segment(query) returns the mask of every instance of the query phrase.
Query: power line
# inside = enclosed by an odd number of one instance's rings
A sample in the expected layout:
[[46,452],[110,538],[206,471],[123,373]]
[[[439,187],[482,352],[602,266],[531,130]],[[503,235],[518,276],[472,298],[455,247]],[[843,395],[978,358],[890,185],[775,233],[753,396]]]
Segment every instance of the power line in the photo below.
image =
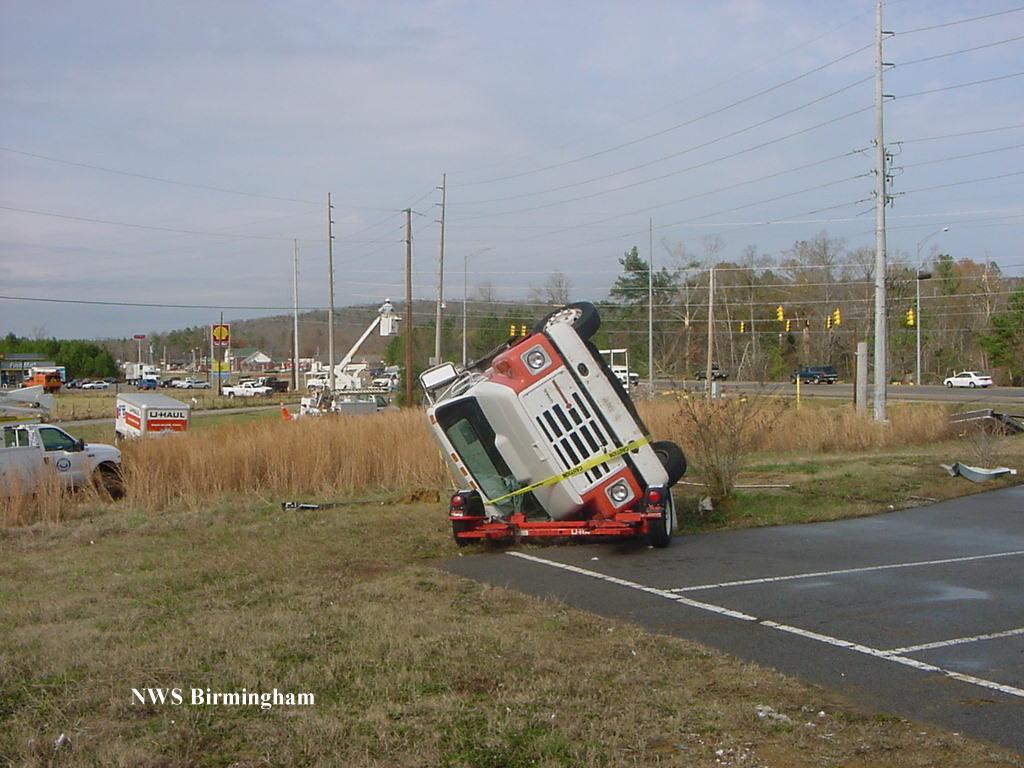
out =
[[893,144],[906,144],[931,141],[997,132],[1024,128],[1024,123],[1018,123],[1009,125],[990,128],[972,130],[931,136],[908,139],[893,142]]
[[[47,217],[91,223],[149,230],[204,236],[279,241],[291,241],[297,238],[279,236],[261,235],[192,230],[154,225],[148,225],[64,214],[54,212],[29,209],[0,205],[0,210],[5,210]],[[325,240],[298,238],[304,242],[325,242]]]
[[1014,13],[1024,10],[1024,5],[1006,10],[989,14],[966,18],[938,24],[900,31],[893,33],[895,35],[907,35],[964,24]]
[[[537,196],[590,184],[619,176],[673,159],[759,128],[767,124],[791,115],[873,79],[869,76],[847,84],[842,87],[792,108],[739,129],[661,157],[617,171],[590,178],[580,181],[541,190],[494,198],[466,202],[473,205],[494,203]],[[640,183],[649,183],[653,180],[646,180],[629,186],[635,186]]]
[[26,151],[13,148],[0,146],[0,151],[50,162],[89,169],[117,175],[180,186],[243,196],[318,206],[322,204],[310,200],[257,193],[210,185],[195,183],[121,170],[103,166],[60,158]]
[[1000,76],[946,86],[930,89],[902,94],[897,94],[897,100],[902,99],[965,88],[1024,76],[1024,71],[1021,71]]
[[904,67],[972,52],[999,46],[1024,39],[1024,35],[1020,35],[998,41],[953,51],[912,60],[902,62],[898,62],[893,65],[894,68]]
[[975,157],[1007,151],[1024,147],[1024,143],[1017,144],[970,153],[923,161],[901,165],[902,168],[910,168]]
[[638,144],[695,123],[728,110],[791,84],[847,59],[872,47],[868,44],[846,53],[819,66],[806,71],[794,77],[719,108],[676,124],[656,132],[601,150],[569,160],[514,174],[458,185],[460,187],[481,185],[514,179],[544,171],[560,168]]

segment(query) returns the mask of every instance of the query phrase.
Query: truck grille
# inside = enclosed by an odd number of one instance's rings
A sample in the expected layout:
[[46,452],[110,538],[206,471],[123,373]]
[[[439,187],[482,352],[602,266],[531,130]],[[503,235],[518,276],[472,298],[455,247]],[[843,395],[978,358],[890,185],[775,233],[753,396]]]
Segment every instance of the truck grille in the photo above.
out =
[[[585,401],[578,392],[572,392],[570,406],[566,407],[560,402],[549,403],[535,418],[540,429],[556,453],[564,471],[570,470],[589,459],[607,452],[611,446],[603,428],[593,416]],[[606,461],[582,473],[590,486],[611,471]],[[559,387],[559,395],[563,393]]]

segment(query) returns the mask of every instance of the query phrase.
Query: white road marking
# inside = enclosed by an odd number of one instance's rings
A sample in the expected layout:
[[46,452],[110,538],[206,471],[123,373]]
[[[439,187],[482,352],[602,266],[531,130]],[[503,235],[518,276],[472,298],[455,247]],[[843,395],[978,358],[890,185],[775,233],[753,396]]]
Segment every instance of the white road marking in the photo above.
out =
[[961,673],[901,655],[907,649],[883,650],[804,629],[756,617],[720,606],[683,597],[671,591],[653,587],[571,565],[518,552],[508,552],[510,556],[571,572],[640,591],[691,607],[736,619],[756,623],[765,627],[906,666],[922,671],[937,673],[964,682],[1024,699],[1024,689]]
[[1024,627],[998,632],[965,637],[956,638],[948,640],[892,649],[887,653],[898,654],[903,654],[952,646],[956,645],[1020,635],[1024,635]]
[[668,592],[679,593],[729,587],[761,584],[792,580],[823,577],[846,574],[947,564],[1008,557],[1024,555],[1024,550],[924,561],[920,561],[814,572],[782,576],[767,577],[716,583],[669,589]]

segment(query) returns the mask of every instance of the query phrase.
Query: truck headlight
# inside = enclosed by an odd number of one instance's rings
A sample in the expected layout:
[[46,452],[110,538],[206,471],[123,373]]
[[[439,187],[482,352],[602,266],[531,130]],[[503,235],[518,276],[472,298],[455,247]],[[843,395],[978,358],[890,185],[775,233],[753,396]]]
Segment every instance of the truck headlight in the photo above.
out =
[[617,506],[621,506],[632,498],[633,494],[628,482],[624,479],[620,479],[606,489],[606,493],[610,500]]
[[531,372],[536,373],[540,371],[550,364],[550,359],[543,349],[539,346],[535,346],[526,352],[521,358]]

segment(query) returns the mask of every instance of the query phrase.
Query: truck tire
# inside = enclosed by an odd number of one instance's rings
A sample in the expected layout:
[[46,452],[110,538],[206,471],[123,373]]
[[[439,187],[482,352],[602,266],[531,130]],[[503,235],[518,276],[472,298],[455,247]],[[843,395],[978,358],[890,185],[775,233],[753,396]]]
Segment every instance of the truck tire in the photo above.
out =
[[663,509],[660,517],[648,521],[648,537],[650,545],[656,548],[665,548],[670,545],[675,526],[675,515],[674,504],[670,493],[668,502]]
[[125,493],[123,474],[118,466],[108,463],[104,463],[97,467],[94,473],[94,483],[97,489],[102,493],[106,494],[111,500],[118,500],[124,497]]
[[471,524],[465,521],[453,520],[452,525],[453,538],[458,547],[465,547],[472,543],[472,540],[458,537],[458,533],[469,530],[471,528]]
[[573,315],[572,325],[579,335],[585,340],[590,339],[597,331],[600,326],[600,319],[599,314],[595,306],[589,302],[574,302],[550,313],[534,326],[533,332],[542,332],[548,321],[557,315],[564,313]]
[[656,441],[650,445],[668,474],[668,485],[673,486],[684,476],[687,468],[687,461],[683,452],[678,445],[670,441]]

